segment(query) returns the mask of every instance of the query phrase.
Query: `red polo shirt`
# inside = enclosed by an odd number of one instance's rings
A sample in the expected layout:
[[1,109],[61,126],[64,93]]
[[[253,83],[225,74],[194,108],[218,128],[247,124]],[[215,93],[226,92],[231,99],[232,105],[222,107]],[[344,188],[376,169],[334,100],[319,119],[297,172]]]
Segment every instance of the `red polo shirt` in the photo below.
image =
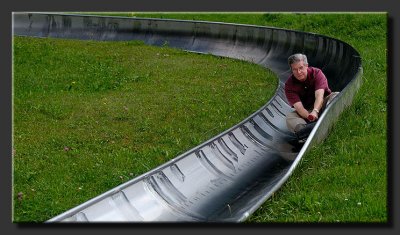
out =
[[293,107],[294,104],[301,101],[305,109],[312,109],[315,101],[315,91],[319,89],[325,89],[324,98],[331,93],[331,91],[328,85],[328,81],[323,73],[320,69],[312,67],[307,67],[307,79],[303,82],[301,82],[294,77],[293,74],[289,77],[285,84],[285,94],[290,105]]

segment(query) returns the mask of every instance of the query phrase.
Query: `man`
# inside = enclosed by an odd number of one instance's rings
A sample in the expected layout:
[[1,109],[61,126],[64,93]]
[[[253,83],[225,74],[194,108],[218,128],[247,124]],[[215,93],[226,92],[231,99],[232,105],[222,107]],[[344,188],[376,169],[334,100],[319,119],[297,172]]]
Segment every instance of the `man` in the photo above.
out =
[[292,72],[291,76],[288,79],[285,84],[285,94],[290,105],[294,107],[295,111],[288,113],[286,119],[286,123],[289,130],[297,135],[298,139],[301,140],[307,137],[319,116],[325,108],[327,102],[333,98],[339,92],[331,92],[326,77],[320,69],[313,67],[309,67],[308,64],[307,57],[303,54],[294,54],[288,58],[288,63]]

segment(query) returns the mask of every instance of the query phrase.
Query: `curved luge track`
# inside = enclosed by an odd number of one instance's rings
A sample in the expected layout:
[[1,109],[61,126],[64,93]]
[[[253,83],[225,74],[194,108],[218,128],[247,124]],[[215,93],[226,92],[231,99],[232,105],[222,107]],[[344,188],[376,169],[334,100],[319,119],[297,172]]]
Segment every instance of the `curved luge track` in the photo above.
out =
[[[64,213],[49,220],[48,222],[61,221],[243,221],[251,214],[287,180],[306,151],[313,145],[322,141],[344,108],[351,104],[354,95],[360,86],[362,70],[360,56],[352,47],[341,41],[321,35],[275,28],[208,22],[116,17],[106,17],[41,13],[14,13],[13,18],[14,35],[42,37],[69,38],[87,40],[143,40],[146,44],[159,46],[167,44],[172,47],[198,53],[205,53],[249,61],[270,69],[279,77],[279,85],[273,98],[257,111],[237,125],[164,164],[142,175],[104,193]],[[285,116],[291,109],[286,100],[283,90],[283,85],[289,74],[287,59],[290,54],[301,52],[307,55],[312,66],[321,68],[328,78],[331,89],[340,93],[321,116],[307,141],[302,148],[296,148],[291,143],[294,137],[286,128]]]

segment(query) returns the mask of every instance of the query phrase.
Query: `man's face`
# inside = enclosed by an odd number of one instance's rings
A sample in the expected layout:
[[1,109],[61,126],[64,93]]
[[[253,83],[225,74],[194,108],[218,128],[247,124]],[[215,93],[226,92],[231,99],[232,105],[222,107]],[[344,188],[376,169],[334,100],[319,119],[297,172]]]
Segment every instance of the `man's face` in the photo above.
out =
[[303,61],[299,61],[301,62],[298,62],[291,64],[291,69],[294,76],[297,80],[301,81],[305,81],[307,78],[307,71],[308,65],[303,63],[305,62]]

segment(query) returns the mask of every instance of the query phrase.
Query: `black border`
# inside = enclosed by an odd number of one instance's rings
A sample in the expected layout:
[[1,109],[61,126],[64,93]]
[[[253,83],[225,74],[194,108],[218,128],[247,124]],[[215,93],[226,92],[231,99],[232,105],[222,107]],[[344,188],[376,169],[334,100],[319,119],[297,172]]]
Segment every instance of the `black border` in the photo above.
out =
[[[245,232],[260,233],[302,233],[307,234],[336,233],[389,234],[398,234],[400,220],[399,215],[399,165],[398,155],[399,127],[395,120],[399,120],[398,92],[399,88],[398,57],[400,50],[395,42],[399,42],[399,21],[400,13],[396,1],[356,0],[349,1],[341,0],[332,1],[320,0],[279,0],[260,1],[256,0],[236,1],[215,1],[205,0],[196,2],[180,0],[162,0],[130,1],[114,0],[110,1],[100,0],[75,0],[63,1],[39,0],[31,1],[14,0],[7,6],[2,6],[1,21],[3,33],[0,39],[2,47],[0,55],[5,58],[1,58],[0,107],[2,111],[0,115],[0,155],[3,160],[0,165],[1,195],[0,225],[3,231],[8,234],[33,233],[63,233],[80,232],[100,234],[108,234],[116,229],[120,232],[172,233],[217,233],[221,231],[231,233],[241,233]],[[172,11],[197,12],[269,12],[273,11],[281,12],[388,12],[389,17],[388,26],[388,90],[388,132],[387,136],[388,156],[388,182],[389,220],[387,225],[371,224],[350,225],[320,224],[306,224],[294,225],[276,224],[272,225],[266,224],[190,224],[110,224],[72,225],[52,226],[40,224],[12,224],[12,200],[11,189],[12,161],[11,157],[12,135],[12,48],[12,13],[16,11],[150,11],[154,12],[159,11],[165,12]]]

